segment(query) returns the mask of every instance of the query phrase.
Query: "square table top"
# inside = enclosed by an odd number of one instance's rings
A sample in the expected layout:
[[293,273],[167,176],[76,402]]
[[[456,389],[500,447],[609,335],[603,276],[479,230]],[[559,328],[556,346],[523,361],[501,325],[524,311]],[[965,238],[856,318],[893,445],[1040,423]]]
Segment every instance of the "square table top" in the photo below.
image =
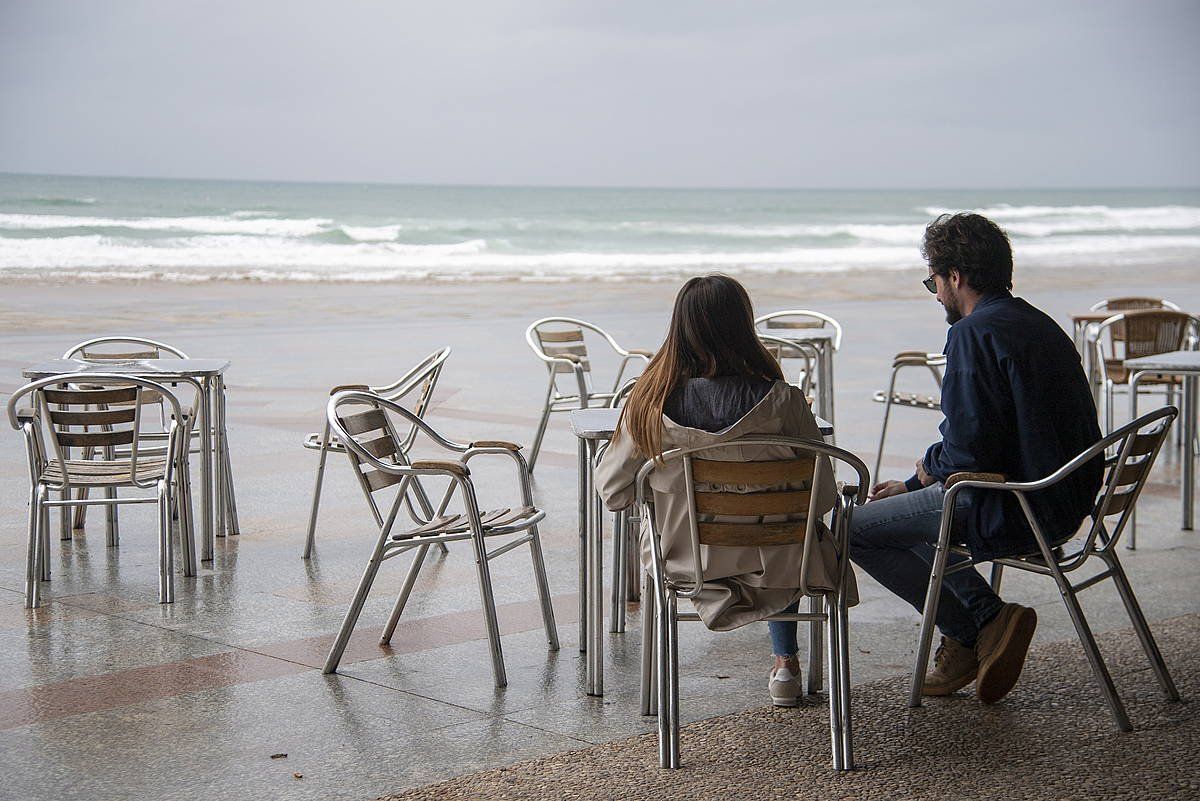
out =
[[[569,415],[572,429],[576,436],[583,439],[606,440],[611,439],[616,429],[621,409],[596,408],[572,410]],[[833,432],[833,425],[818,417],[816,421],[822,436],[830,436]]]
[[1151,371],[1165,373],[1200,373],[1200,351],[1176,351],[1124,360],[1123,365],[1131,371]]
[[33,380],[71,373],[101,373],[127,375],[146,378],[201,378],[223,374],[230,364],[229,360],[215,359],[187,359],[165,358],[161,359],[116,360],[53,359],[37,363],[21,371],[24,377]]

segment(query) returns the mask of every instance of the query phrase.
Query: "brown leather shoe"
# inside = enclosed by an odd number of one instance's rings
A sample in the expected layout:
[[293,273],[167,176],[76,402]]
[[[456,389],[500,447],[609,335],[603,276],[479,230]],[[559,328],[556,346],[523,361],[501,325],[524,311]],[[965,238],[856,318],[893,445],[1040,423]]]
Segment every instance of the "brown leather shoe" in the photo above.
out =
[[976,692],[979,700],[986,704],[991,704],[1000,700],[1011,691],[1019,678],[1037,622],[1036,611],[1018,604],[1010,603],[1005,605],[997,617],[981,630],[975,649],[975,654],[979,664]]
[[930,696],[945,696],[950,695],[975,680],[979,666],[974,651],[950,638],[943,636],[934,656],[934,665],[925,677],[921,695]]

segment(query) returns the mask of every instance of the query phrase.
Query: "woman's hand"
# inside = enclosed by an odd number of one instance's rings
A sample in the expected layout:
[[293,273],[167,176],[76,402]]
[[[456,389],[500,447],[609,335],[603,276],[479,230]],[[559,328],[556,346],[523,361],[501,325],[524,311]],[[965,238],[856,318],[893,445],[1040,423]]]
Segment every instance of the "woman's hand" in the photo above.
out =
[[895,480],[889,480],[875,485],[871,490],[868,497],[869,502],[901,494],[907,491],[907,487],[903,481]]

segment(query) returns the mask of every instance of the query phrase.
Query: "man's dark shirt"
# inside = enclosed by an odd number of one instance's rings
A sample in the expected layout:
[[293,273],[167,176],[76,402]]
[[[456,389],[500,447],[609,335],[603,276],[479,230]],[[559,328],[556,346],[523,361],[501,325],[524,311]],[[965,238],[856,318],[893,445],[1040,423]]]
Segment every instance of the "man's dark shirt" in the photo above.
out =
[[[983,297],[971,313],[950,327],[945,350],[947,361],[942,390],[942,440],[928,448],[923,460],[926,472],[940,482],[960,471],[999,472],[1014,482],[1034,481],[1048,476],[1101,438],[1095,406],[1077,351],[1066,334],[1049,316],[1008,292]],[[970,489],[974,496],[966,518],[965,542],[978,560],[1037,551],[1032,533],[1012,493]],[[1054,486],[1028,496],[1036,518],[1050,540],[1067,540],[1092,510],[1102,478],[1103,456],[1098,456]]]

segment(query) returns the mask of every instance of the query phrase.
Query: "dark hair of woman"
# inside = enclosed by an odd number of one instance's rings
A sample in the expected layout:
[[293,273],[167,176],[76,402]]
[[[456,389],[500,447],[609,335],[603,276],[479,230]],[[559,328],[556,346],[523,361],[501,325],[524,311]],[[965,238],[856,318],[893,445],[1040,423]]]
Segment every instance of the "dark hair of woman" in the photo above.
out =
[[721,376],[742,376],[767,380],[783,380],[782,369],[757,338],[750,298],[742,285],[731,277],[717,274],[689,279],[677,294],[666,339],[635,384],[622,413],[622,421],[638,451],[648,459],[661,453],[663,407],[674,392],[692,378],[713,378]]

